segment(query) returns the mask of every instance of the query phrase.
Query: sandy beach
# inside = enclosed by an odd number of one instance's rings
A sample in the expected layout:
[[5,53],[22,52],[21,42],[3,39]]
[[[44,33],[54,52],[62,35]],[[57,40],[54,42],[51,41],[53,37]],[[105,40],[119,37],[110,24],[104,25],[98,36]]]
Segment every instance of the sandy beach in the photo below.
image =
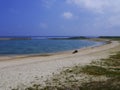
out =
[[34,56],[21,56],[23,57],[15,56],[11,56],[5,57],[1,56],[0,59],[0,90],[10,90],[10,88],[13,88],[23,86],[28,86],[32,84],[33,83],[38,83],[43,81],[39,79],[43,76],[43,80],[45,80],[47,77],[52,75],[52,73],[56,73],[63,69],[63,68],[72,66],[78,64],[84,65],[88,64],[92,61],[95,60],[99,60],[99,59],[108,57],[109,55],[114,53],[115,52],[120,50],[120,43],[117,41],[111,41],[111,43],[99,46],[93,47],[89,47],[78,50],[78,53],[74,54],[72,54],[72,51],[62,52],[64,53],[59,53],[51,55],[41,56],[38,55]]

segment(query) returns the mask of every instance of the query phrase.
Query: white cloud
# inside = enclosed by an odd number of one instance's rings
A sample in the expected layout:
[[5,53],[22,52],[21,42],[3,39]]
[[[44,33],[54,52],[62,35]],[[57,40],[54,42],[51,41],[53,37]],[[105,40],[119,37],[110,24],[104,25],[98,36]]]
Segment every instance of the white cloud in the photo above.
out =
[[91,12],[89,13],[94,13],[98,16],[94,17],[97,18],[94,22],[93,26],[94,25],[98,27],[112,28],[113,27],[120,26],[120,0],[66,0],[67,4],[74,5],[76,7],[83,8],[81,9],[86,9],[86,10]]
[[64,18],[69,19],[73,18],[73,14],[70,12],[64,12],[62,15]]
[[51,8],[55,2],[57,0],[42,0],[43,6],[43,7],[47,8]]
[[40,23],[40,27],[44,29],[48,28],[48,25],[45,23]]
[[73,4],[83,8],[85,8],[92,11],[100,13],[105,13],[106,11],[109,12],[120,12],[120,0],[114,0],[116,1],[112,0],[67,0],[65,1],[69,4]]

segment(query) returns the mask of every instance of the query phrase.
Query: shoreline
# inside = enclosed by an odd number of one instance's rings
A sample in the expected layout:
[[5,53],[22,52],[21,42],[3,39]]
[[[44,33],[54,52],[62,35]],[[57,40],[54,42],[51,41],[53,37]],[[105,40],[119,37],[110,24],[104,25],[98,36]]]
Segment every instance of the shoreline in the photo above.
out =
[[[18,59],[24,58],[37,57],[44,57],[56,55],[63,54],[70,54],[71,51],[71,53],[75,50],[79,50],[77,51],[83,50],[88,48],[92,48],[101,46],[106,44],[110,44],[112,42],[107,40],[103,39],[105,40],[101,39],[85,39],[85,41],[90,41],[99,42],[102,44],[96,45],[97,44],[90,46],[84,47],[76,49],[71,50],[61,51],[50,53],[43,53],[29,54],[20,54],[16,55],[18,54],[14,55],[15,54],[11,55],[0,55],[0,62],[3,61],[8,61]],[[108,42],[110,43],[107,43]]]
[[[58,73],[64,68],[73,66],[77,64],[83,65],[87,65],[88,64],[92,61],[102,59],[100,58],[105,58],[109,56],[109,55],[114,53],[115,52],[120,50],[120,43],[117,41],[111,41],[111,43],[95,47],[89,47],[82,49],[80,49],[78,53],[74,54],[71,53],[73,52],[69,52],[61,53],[45,57],[35,57],[21,58],[12,60],[0,61],[0,90],[10,90],[10,87],[13,88],[24,86],[29,86],[34,83],[39,83],[45,80],[49,77],[52,76],[53,73]],[[41,78],[41,77],[43,77],[42,81]]]

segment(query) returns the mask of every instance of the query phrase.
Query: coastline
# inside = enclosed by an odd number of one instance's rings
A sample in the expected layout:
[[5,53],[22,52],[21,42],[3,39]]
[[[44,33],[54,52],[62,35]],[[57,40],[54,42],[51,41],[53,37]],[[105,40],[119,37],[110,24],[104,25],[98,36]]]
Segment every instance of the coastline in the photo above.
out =
[[116,41],[111,41],[111,43],[105,44],[100,46],[92,47],[83,48],[79,50],[78,49],[78,53],[74,54],[73,55],[71,51],[56,53],[53,55],[48,56],[44,57],[45,56],[41,57],[37,56],[37,57],[17,58],[13,59],[15,60],[10,60],[0,61],[0,82],[0,90],[9,90],[10,87],[14,88],[15,87],[23,85],[25,86],[30,85],[33,83],[41,82],[43,80],[39,80],[41,77],[42,76],[44,77],[44,81],[48,76],[50,76],[53,74],[51,73],[56,73],[58,72],[65,67],[69,67],[74,65],[77,64],[85,65],[89,63],[94,60],[98,60],[99,59],[108,57],[111,54],[115,52],[120,50],[120,43]]
[[101,39],[81,39],[79,40],[90,41],[98,42],[102,43],[98,45],[97,44],[90,46],[80,48],[71,50],[61,51],[50,53],[43,53],[29,54],[20,54],[16,55],[18,54],[14,55],[16,54],[10,55],[0,55],[0,62],[3,61],[7,61],[19,59],[24,58],[38,57],[44,57],[56,55],[63,54],[70,54],[75,50],[79,50],[77,51],[83,50],[89,48],[98,47],[103,45],[108,44],[107,42],[111,43],[111,41],[107,40],[103,39],[105,40]]

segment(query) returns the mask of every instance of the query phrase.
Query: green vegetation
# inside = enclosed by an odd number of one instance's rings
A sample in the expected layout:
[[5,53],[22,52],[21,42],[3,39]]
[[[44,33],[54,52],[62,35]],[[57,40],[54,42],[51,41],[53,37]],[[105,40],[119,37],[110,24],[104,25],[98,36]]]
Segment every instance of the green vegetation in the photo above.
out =
[[77,37],[71,37],[68,39],[89,39],[87,37],[83,36],[77,36],[79,37],[75,36]]
[[119,40],[120,40],[120,36],[101,36],[98,38],[106,39]]
[[[89,65],[84,66],[78,65],[75,66],[64,70],[62,71],[58,74],[53,74],[53,77],[47,80],[46,80],[44,85],[36,84],[33,85],[33,86],[25,88],[24,90],[120,90],[120,52],[116,53],[118,54],[112,55],[106,59],[102,59],[99,61],[95,61],[93,62]],[[18,88],[19,89],[12,89],[15,90],[22,90]]]
[[90,75],[96,75],[94,76],[104,75],[108,77],[120,76],[120,72],[117,71],[119,70],[115,70],[114,68],[114,70],[106,68],[104,68],[100,66],[94,66],[88,65],[90,66],[86,66],[82,68],[82,72]]
[[108,67],[111,67],[115,69],[116,68],[120,68],[120,52],[116,52],[118,53],[114,55],[111,55],[109,58],[105,59],[101,59],[101,61],[94,61],[90,64],[95,64]]
[[72,40],[85,39],[89,39],[87,37],[83,36],[75,36],[77,37],[73,37],[63,38],[65,37],[61,38],[50,38],[48,39],[57,40]]
[[79,90],[120,90],[120,77],[114,77],[116,78],[112,78],[105,81],[92,81],[88,83],[84,83],[81,85]]

